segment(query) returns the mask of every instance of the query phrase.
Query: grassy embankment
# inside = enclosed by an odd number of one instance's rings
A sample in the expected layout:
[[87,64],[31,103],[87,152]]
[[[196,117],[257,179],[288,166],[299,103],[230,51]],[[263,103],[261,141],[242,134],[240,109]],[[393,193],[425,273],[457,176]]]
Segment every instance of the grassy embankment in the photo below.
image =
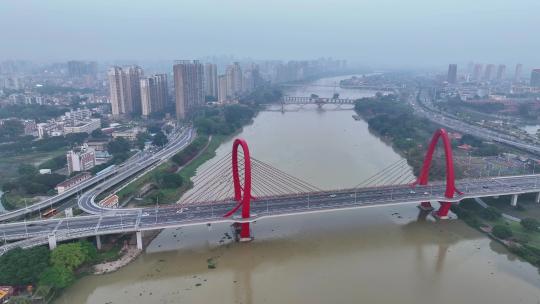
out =
[[[514,207],[510,206],[510,196],[502,196],[498,198],[486,198],[482,199],[489,205],[489,208],[485,209],[472,200],[465,200],[461,202],[459,206],[454,206],[452,209],[459,217],[472,227],[485,232],[488,231],[490,236],[505,246],[511,252],[522,258],[535,266],[540,267],[540,232],[538,228],[540,225],[540,210],[538,206],[534,201],[534,194],[526,194],[519,197],[518,207]],[[502,212],[522,219],[522,223],[508,220],[501,216]],[[528,226],[526,222],[533,224]]]
[[[191,188],[191,184],[190,180],[194,175],[198,167],[215,155],[215,151],[224,140],[224,136],[213,136],[209,142],[209,135],[198,135],[194,142],[190,146],[197,146],[196,152],[193,158],[188,158],[188,163],[180,168],[173,160],[169,160],[157,167],[135,181],[131,183],[117,193],[121,201],[130,199],[130,202],[140,205],[148,205],[155,204],[159,198],[159,204],[171,204],[176,202],[180,197],[184,193]],[[165,174],[178,174],[181,178],[182,182],[178,186],[168,187],[164,186],[162,180]],[[142,197],[137,199],[132,199],[138,196],[141,189],[146,186],[153,188]]]

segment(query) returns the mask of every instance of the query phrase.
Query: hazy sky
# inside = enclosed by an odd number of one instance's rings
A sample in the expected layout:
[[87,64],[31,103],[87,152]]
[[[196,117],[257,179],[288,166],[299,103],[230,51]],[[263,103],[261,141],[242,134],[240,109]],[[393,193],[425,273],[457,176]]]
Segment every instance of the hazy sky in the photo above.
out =
[[265,0],[146,0],[0,0],[0,25],[2,29],[0,52],[0,60],[21,59],[60,61],[68,59],[88,59],[103,60],[126,59],[186,59],[211,55],[231,54],[240,57],[251,57],[257,59],[307,59],[322,56],[330,56],[372,65],[438,65],[453,62],[462,63],[471,61],[513,64],[517,62],[540,66],[540,0]]

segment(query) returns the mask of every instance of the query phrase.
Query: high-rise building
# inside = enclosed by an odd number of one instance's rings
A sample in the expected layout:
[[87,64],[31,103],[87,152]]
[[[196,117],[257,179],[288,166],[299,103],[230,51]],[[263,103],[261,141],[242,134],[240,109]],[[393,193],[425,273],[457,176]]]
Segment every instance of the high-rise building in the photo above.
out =
[[204,69],[202,64],[197,60],[189,61],[191,60],[184,60],[180,61],[177,61],[173,68],[174,76],[175,93],[176,101],[176,115],[177,119],[184,119],[189,112],[191,111],[197,106],[204,104]]
[[472,79],[477,81],[480,80],[481,75],[483,67],[483,65],[481,64],[475,64],[474,67],[473,72]]
[[450,64],[448,70],[447,80],[449,84],[450,83],[455,84],[457,81],[457,64]]
[[497,81],[501,81],[503,79],[506,68],[506,65],[502,64],[501,63],[498,67],[497,72]]
[[108,73],[110,92],[110,98],[113,116],[117,116],[127,114],[141,114],[141,108],[140,77],[144,76],[141,68],[137,66],[133,66],[125,68],[115,66],[110,69]]
[[125,67],[124,71],[126,75],[126,81],[128,97],[126,103],[126,109],[127,113],[141,114],[141,100],[140,79],[143,75],[143,71],[140,67],[136,66],[130,66],[126,68]]
[[148,77],[140,78],[141,95],[141,105],[142,115],[146,117],[153,113],[162,112],[165,108],[168,97],[167,86],[167,79],[166,74],[159,74]]
[[210,63],[206,63],[204,67],[205,90],[205,96],[210,96],[216,98],[218,97],[217,69],[217,65],[215,64]]
[[228,87],[227,80],[227,76],[225,75],[220,75],[218,78],[218,102],[223,103],[225,103],[228,99],[228,93],[227,91]]
[[519,82],[521,80],[522,68],[522,64],[517,64],[515,70],[514,78],[514,82]]
[[67,65],[68,67],[68,73],[70,77],[80,77],[87,76],[96,77],[97,73],[97,63],[95,62],[77,61],[68,61]]
[[540,69],[533,69],[531,73],[531,77],[530,84],[532,87],[540,87]]
[[124,101],[126,98],[126,90],[124,86],[124,74],[122,68],[116,66],[109,69],[108,74],[109,83],[110,91],[110,100],[112,111],[113,116],[118,116],[125,113]]
[[493,64],[488,64],[485,70],[483,79],[486,81],[490,81],[494,75],[495,65]]
[[242,70],[238,62],[234,62],[233,64],[228,66],[226,70],[227,82],[227,90],[229,97],[236,97],[240,95],[243,91],[243,77]]

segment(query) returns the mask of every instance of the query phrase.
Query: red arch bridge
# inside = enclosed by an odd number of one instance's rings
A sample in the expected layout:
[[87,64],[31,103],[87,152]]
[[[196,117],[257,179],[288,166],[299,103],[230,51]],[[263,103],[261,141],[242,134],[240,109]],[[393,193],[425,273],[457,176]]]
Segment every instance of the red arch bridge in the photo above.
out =
[[[247,143],[241,139],[236,139],[233,144],[232,152],[208,165],[198,173],[194,181],[196,187],[184,195],[178,204],[149,208],[113,209],[101,207],[94,203],[94,198],[106,188],[103,183],[83,196],[93,208],[83,207],[86,212],[95,214],[69,218],[19,222],[0,224],[0,237],[4,244],[0,249],[0,254],[16,247],[29,247],[48,243],[52,248],[59,241],[82,237],[131,232],[137,232],[138,245],[142,248],[141,231],[186,226],[225,222],[234,223],[238,230],[240,240],[251,240],[250,224],[263,218],[362,208],[408,204],[418,204],[422,209],[433,210],[432,203],[438,201],[438,208],[432,212],[439,218],[447,218],[451,205],[459,203],[462,199],[506,195],[512,195],[512,204],[516,205],[518,194],[537,193],[536,200],[540,202],[540,175],[535,174],[476,178],[455,180],[451,144],[446,130],[438,129],[430,142],[418,179],[414,177],[406,160],[401,160],[392,164],[352,189],[323,190],[283,172],[266,163],[251,157]],[[429,182],[428,177],[436,146],[439,141],[443,143],[446,181]]]

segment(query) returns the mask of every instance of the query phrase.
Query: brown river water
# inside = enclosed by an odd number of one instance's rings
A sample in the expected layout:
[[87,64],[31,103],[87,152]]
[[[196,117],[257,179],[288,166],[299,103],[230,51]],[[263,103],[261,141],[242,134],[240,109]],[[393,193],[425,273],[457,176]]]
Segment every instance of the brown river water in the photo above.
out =
[[[414,204],[395,207],[372,208],[260,220],[253,225],[254,241],[250,243],[235,243],[224,236],[231,231],[227,225],[213,225],[210,229],[205,226],[165,230],[150,244],[145,253],[131,264],[112,274],[84,277],[66,290],[56,303],[377,303],[423,304],[432,303],[540,303],[540,275],[536,268],[509,253],[500,245],[458,220],[436,221],[429,216],[423,218]],[[308,106],[301,109],[290,105],[287,112],[263,111],[238,135],[248,141],[252,156],[324,189],[351,187],[401,158],[393,149],[370,133],[365,122],[352,120],[353,110],[336,110],[334,106],[325,106],[324,111]],[[372,92],[315,86],[318,84],[333,84],[341,78],[325,78],[303,87],[290,89],[288,95],[309,96],[312,92],[326,98],[337,92],[343,97],[369,96]],[[216,159],[228,153],[232,144],[229,140],[218,149]],[[216,269],[208,269],[207,258],[216,262]]]

